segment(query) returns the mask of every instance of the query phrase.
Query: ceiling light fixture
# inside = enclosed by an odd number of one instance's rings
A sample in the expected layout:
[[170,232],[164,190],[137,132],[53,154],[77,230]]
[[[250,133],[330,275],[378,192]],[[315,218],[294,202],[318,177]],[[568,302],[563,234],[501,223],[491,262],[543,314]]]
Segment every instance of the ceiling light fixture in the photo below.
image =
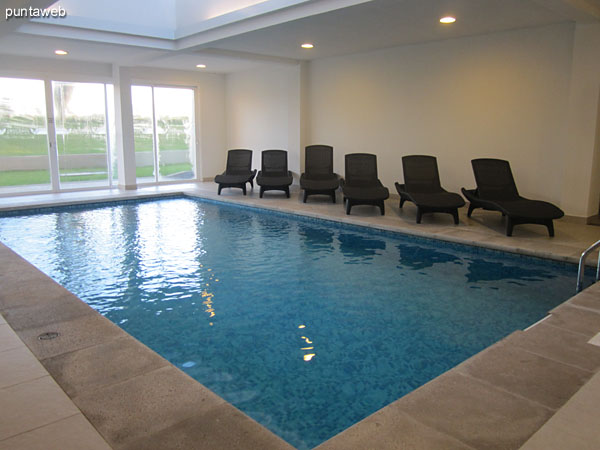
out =
[[444,24],[451,24],[455,22],[456,22],[456,18],[451,16],[444,16],[446,17],[442,17],[439,21]]
[[310,43],[304,43],[300,46],[305,49],[310,49],[314,48],[314,45]]
[[54,51],[55,54],[61,56],[67,55],[68,53],[67,51],[58,49]]
[[197,64],[196,67],[199,68],[203,69],[207,67],[205,64]]

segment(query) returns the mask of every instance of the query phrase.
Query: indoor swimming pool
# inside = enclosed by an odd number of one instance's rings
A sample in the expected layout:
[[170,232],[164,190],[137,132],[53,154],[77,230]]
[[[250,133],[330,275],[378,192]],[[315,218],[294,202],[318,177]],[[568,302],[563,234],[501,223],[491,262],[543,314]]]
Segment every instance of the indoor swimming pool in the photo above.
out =
[[315,219],[184,197],[89,205],[0,214],[0,240],[115,323],[195,379],[299,449],[310,449],[516,330],[526,328],[572,295],[577,268],[573,265]]

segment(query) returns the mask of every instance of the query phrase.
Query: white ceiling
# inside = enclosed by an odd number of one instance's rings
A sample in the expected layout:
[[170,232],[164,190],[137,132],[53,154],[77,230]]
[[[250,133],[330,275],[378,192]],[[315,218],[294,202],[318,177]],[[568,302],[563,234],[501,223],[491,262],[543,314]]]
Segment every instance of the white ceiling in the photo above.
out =
[[[205,63],[209,72],[228,73],[270,64],[294,64],[301,60],[328,57],[390,47],[569,21],[591,22],[600,20],[600,0],[200,0],[62,0],[53,6],[62,6],[67,12],[67,18],[50,20],[11,19],[0,26],[0,53],[27,56],[52,57],[54,49],[61,48],[69,51],[68,59],[109,63],[130,66],[144,66],[188,70],[197,70],[195,64]],[[52,5],[52,0],[4,0],[5,7],[47,7]],[[448,14],[456,15],[458,21],[452,25],[441,25],[438,18]],[[299,45],[307,40],[316,44],[313,50],[302,50]]]
[[52,19],[32,19],[37,23],[49,23],[60,26],[142,36],[154,38],[174,40],[237,21],[262,15],[288,7],[309,2],[309,0],[155,0],[102,0],[101,2],[92,0],[59,0],[50,7],[61,8],[68,12],[67,17]]

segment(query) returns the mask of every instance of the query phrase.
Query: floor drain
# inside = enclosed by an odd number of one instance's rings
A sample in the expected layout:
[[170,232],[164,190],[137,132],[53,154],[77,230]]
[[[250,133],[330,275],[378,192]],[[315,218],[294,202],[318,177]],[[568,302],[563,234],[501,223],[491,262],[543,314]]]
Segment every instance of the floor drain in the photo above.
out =
[[56,332],[47,332],[38,336],[38,339],[41,340],[51,340],[56,338],[60,336],[60,333]]

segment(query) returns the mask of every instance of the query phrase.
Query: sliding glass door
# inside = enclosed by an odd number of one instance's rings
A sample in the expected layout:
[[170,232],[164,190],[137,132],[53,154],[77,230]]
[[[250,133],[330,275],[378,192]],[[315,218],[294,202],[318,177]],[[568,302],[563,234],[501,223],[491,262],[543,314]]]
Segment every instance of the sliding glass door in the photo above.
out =
[[[0,195],[38,191],[57,191],[67,189],[80,189],[112,186],[117,178],[116,155],[111,150],[114,146],[114,97],[112,85],[100,83],[80,83],[26,79],[0,78]],[[48,114],[54,117],[53,128],[46,118]]]
[[156,87],[150,86],[132,86],[132,99],[136,163],[136,177],[138,183],[154,183],[162,181],[178,181],[195,179],[195,149],[194,90],[189,88]]
[[[114,92],[111,84],[7,78],[0,77],[0,196],[31,192],[55,192],[66,190],[111,187],[117,184],[118,175],[114,136]],[[142,86],[132,86],[136,175],[137,183],[146,184],[192,180],[196,179],[195,122],[195,90],[190,88]]]
[[108,125],[107,85],[96,83],[52,82],[54,110],[60,184],[61,188],[108,186],[112,178],[113,166],[110,149],[110,131]]
[[39,80],[0,78],[0,194],[28,191],[50,190],[51,186],[50,166],[49,161],[45,93],[44,81]]

